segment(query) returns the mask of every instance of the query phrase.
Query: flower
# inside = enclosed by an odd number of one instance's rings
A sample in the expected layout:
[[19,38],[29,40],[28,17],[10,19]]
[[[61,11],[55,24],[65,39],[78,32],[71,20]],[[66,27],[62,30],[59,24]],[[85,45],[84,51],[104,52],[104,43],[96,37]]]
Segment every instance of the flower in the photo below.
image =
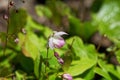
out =
[[66,73],[62,75],[63,80],[73,80],[71,75],[67,73]]
[[53,34],[49,39],[49,43],[48,44],[51,49],[58,48],[60,48],[64,46],[65,42],[63,38],[60,36],[65,35],[66,35],[68,34],[62,31],[58,32],[56,31],[55,30]]
[[3,17],[3,19],[8,20],[8,15],[4,14]]

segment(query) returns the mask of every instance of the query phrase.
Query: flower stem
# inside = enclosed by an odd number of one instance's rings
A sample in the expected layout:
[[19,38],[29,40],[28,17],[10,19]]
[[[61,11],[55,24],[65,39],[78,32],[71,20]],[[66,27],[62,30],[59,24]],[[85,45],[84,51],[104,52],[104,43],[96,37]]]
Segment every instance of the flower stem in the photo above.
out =
[[48,76],[47,69],[48,61],[48,57],[49,47],[47,47],[47,53],[45,63],[45,74],[46,80],[48,80]]
[[10,13],[10,4],[9,6],[10,0],[8,0],[7,13],[8,18],[7,21],[7,27],[6,34],[5,45],[3,51],[3,55],[5,55],[7,44],[8,37],[9,25]]
[[70,45],[69,49],[71,50],[73,44],[75,40],[75,39],[74,37]]

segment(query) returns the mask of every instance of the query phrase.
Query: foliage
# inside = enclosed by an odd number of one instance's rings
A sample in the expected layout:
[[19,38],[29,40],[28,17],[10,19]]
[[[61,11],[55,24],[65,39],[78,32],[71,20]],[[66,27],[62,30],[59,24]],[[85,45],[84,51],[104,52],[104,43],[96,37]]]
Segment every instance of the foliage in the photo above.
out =
[[[92,20],[87,22],[83,22],[74,15],[69,7],[65,4],[60,1],[53,1],[51,2],[55,5],[51,5],[48,1],[47,5],[39,6],[36,7],[36,11],[39,16],[46,17],[46,18],[51,20],[58,25],[60,25],[61,21],[61,16],[68,16],[69,26],[70,28],[68,33],[69,37],[65,38],[66,42],[66,44],[60,49],[55,49],[59,54],[62,59],[63,57],[64,63],[63,65],[59,64],[57,60],[54,55],[54,50],[48,49],[48,40],[51,35],[54,32],[49,27],[38,23],[34,21],[30,15],[23,9],[20,9],[18,13],[11,12],[10,17],[9,31],[7,32],[11,35],[9,36],[8,37],[8,43],[5,49],[5,54],[3,54],[4,48],[3,49],[4,43],[4,41],[7,34],[1,32],[0,35],[0,80],[11,80],[14,78],[17,80],[62,80],[62,77],[61,77],[64,73],[68,73],[72,76],[74,80],[93,80],[99,77],[100,79],[98,80],[119,80],[120,78],[120,65],[119,67],[120,61],[120,28],[120,5],[120,1],[118,0],[104,0],[102,5],[101,6],[99,11],[95,13],[92,13]],[[106,35],[106,36],[113,44],[107,49],[111,49],[107,52],[105,51],[102,53],[97,50],[95,45],[88,42],[92,35],[98,31],[102,35]],[[118,64],[113,64],[108,60],[110,60],[109,55],[111,57],[115,56],[116,61],[117,60]],[[20,31],[22,28],[26,29],[26,34],[24,34]],[[15,43],[14,40],[17,37],[19,40],[18,44]],[[61,5],[60,11],[53,11],[57,9],[58,9],[58,4],[59,6]],[[48,51],[48,56],[47,54]]]

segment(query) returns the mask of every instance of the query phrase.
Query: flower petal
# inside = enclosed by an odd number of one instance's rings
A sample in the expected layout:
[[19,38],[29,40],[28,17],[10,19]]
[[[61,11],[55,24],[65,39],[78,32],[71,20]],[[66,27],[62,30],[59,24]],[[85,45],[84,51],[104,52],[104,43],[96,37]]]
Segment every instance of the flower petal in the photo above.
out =
[[51,49],[55,49],[54,48],[53,38],[51,38],[53,37],[49,38],[49,44],[48,44]]
[[55,39],[54,37],[53,42],[55,48],[60,48],[64,46],[65,42],[63,38],[59,39]]
[[55,31],[54,30],[54,35],[55,37],[64,35],[68,35],[68,34],[62,31],[59,32]]
[[48,44],[51,49],[58,48],[60,48],[64,46],[65,42],[63,38],[60,36],[65,35],[66,35],[68,34],[62,31],[59,32],[55,31],[54,30],[54,34],[49,38],[49,40]]

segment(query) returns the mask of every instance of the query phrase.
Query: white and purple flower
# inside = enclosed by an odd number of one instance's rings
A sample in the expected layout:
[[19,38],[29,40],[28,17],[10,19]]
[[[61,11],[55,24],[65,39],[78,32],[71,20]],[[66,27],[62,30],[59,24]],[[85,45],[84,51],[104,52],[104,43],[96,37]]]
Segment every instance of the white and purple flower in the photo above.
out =
[[70,74],[66,73],[62,75],[63,80],[73,80],[72,76]]
[[53,34],[49,39],[49,43],[48,44],[51,49],[58,48],[60,48],[64,46],[65,42],[63,38],[60,36],[65,35],[66,35],[68,34],[62,31],[58,32],[56,31],[55,30]]

